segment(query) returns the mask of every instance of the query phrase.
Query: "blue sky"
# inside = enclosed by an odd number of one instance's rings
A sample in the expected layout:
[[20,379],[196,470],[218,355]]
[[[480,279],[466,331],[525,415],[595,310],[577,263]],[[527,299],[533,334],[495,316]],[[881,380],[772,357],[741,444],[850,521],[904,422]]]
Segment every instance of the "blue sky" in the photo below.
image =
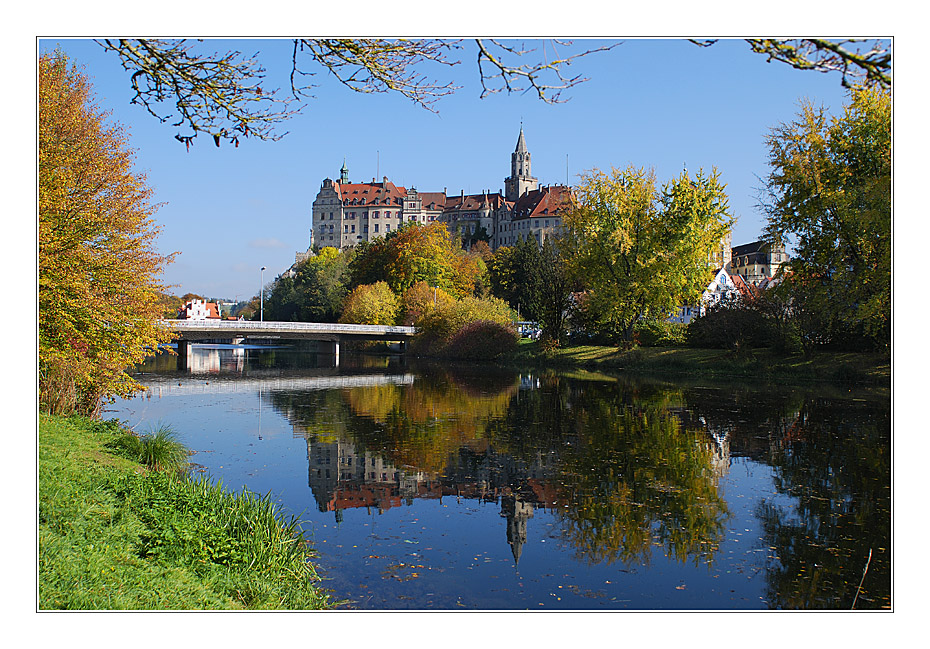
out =
[[[547,105],[531,94],[498,94],[482,99],[473,48],[467,41],[455,69],[435,71],[464,87],[438,103],[436,115],[398,96],[353,94],[322,71],[313,80],[316,98],[309,101],[303,113],[283,126],[289,133],[277,142],[244,141],[236,148],[200,137],[188,152],[174,137],[177,128],[157,121],[139,106],[130,105],[129,75],[114,56],[89,39],[41,38],[40,53],[59,46],[91,76],[101,106],[129,130],[139,169],[145,172],[160,205],[156,220],[164,227],[158,243],[162,252],[181,252],[163,275],[175,294],[191,292],[232,299],[247,299],[259,291],[262,265],[266,284],[293,263],[295,252],[307,249],[312,202],[324,177],[336,177],[345,158],[353,182],[385,176],[397,184],[423,191],[473,192],[502,189],[522,121],[535,175],[544,184],[575,183],[584,171],[631,165],[654,168],[660,182],[671,179],[686,165],[689,171],[716,167],[727,185],[732,213],[738,218],[733,234],[733,245],[751,242],[760,236],[764,221],[757,206],[758,192],[768,168],[764,137],[772,126],[792,119],[803,97],[836,113],[847,99],[839,75],[799,71],[752,53],[742,40],[725,40],[705,49],[681,39],[626,39],[615,49],[580,59],[569,69],[591,80],[566,92],[567,103]],[[271,85],[286,87],[291,45],[287,39],[207,41],[218,49],[259,53]],[[576,38],[575,46],[592,47],[606,42]]]

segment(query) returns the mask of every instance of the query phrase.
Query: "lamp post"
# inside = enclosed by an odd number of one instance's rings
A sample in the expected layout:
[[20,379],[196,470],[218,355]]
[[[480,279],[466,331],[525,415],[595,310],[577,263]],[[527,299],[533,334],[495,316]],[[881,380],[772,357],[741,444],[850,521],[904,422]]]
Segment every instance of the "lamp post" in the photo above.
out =
[[260,321],[263,321],[263,290],[264,286],[263,277],[263,273],[266,267],[262,266],[261,269],[260,303]]

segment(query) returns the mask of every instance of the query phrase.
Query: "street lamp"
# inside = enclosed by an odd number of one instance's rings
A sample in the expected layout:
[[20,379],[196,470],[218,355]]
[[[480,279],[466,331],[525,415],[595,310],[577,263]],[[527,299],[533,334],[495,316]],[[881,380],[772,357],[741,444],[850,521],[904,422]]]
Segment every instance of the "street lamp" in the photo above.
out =
[[261,269],[261,277],[260,296],[261,294],[260,301],[260,321],[263,321],[263,287],[264,289],[263,272],[267,268],[263,266]]

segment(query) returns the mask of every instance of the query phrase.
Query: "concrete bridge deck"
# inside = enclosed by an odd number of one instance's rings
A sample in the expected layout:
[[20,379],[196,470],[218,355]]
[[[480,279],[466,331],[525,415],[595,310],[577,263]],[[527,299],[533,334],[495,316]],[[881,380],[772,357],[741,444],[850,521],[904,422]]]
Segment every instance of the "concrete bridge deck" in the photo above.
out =
[[325,323],[233,320],[162,320],[161,325],[180,334],[181,338],[188,341],[233,338],[274,338],[298,340],[303,339],[337,342],[347,339],[395,341],[404,342],[416,333],[415,327]]
[[415,327],[326,323],[233,320],[160,320],[160,325],[179,334],[177,349],[179,357],[179,366],[186,366],[190,342],[209,340],[229,340],[234,343],[240,343],[247,339],[313,340],[322,342],[319,349],[320,353],[335,355],[337,365],[340,343],[346,340],[374,340],[400,343],[400,351],[405,350],[406,342],[417,333]]

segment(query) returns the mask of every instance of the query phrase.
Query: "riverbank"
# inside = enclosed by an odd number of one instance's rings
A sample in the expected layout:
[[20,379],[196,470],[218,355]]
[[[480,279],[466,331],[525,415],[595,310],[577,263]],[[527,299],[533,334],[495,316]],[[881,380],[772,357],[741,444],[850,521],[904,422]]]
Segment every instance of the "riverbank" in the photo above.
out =
[[759,383],[770,382],[814,383],[825,382],[882,387],[890,387],[891,381],[890,359],[888,355],[875,353],[821,353],[811,356],[778,354],[768,349],[757,349],[738,354],[724,350],[711,349],[643,347],[623,352],[615,347],[582,345],[546,350],[537,342],[522,341],[518,348],[505,362],[519,366],[562,368],[600,369],[606,371],[619,371],[650,375],[694,376],[717,379],[748,379]]
[[72,609],[90,610],[325,609],[333,606],[310,562],[312,554],[293,522],[285,521],[270,500],[250,494],[232,494],[208,481],[169,471],[156,471],[118,454],[115,442],[126,433],[110,422],[39,415],[39,608],[43,610]]

